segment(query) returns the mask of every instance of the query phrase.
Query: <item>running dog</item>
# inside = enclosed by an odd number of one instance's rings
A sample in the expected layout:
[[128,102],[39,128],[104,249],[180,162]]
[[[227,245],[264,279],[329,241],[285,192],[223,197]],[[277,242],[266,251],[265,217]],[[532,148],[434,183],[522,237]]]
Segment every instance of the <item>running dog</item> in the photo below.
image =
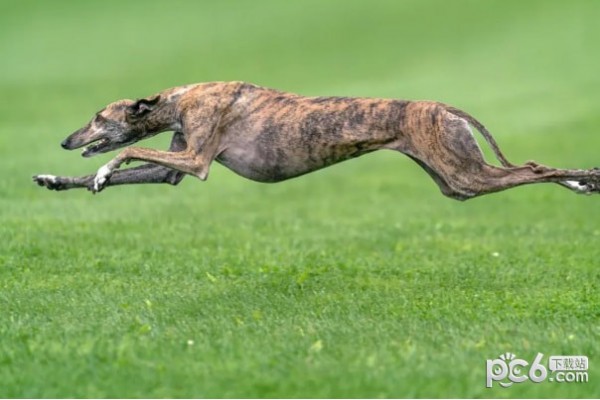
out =
[[[439,102],[365,98],[329,97],[305,97],[241,82],[212,82],[170,88],[145,99],[116,101],[98,112],[89,123],[66,138],[61,147],[70,150],[84,147],[82,155],[88,157],[125,147],[118,155],[98,170],[96,174],[80,177],[65,177],[50,175],[35,175],[33,181],[52,190],[86,188],[96,193],[111,185],[143,183],[168,183],[176,186],[187,174],[207,180],[211,163],[216,161],[242,176],[258,182],[278,182],[305,174],[376,150],[389,149],[403,153],[415,161],[430,175],[445,196],[459,200],[464,200],[526,184],[550,182],[559,184],[577,193],[600,193],[600,169],[557,169],[530,162],[517,166],[507,161],[492,136],[482,124],[466,112]],[[127,146],[165,131],[174,131],[169,151]],[[471,131],[469,123],[481,133],[502,165],[498,167],[487,163]],[[138,167],[120,170],[121,165],[135,160],[148,162]]]

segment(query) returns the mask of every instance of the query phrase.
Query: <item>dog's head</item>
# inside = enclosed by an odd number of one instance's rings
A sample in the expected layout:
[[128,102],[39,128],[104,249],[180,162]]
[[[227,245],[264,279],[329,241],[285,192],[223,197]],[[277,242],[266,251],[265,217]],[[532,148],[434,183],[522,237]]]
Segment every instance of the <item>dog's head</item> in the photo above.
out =
[[66,138],[61,144],[64,149],[72,150],[86,146],[81,155],[87,157],[124,147],[157,133],[156,128],[147,122],[153,111],[159,106],[160,96],[134,101],[130,100],[123,100],[112,103],[97,113],[89,123]]

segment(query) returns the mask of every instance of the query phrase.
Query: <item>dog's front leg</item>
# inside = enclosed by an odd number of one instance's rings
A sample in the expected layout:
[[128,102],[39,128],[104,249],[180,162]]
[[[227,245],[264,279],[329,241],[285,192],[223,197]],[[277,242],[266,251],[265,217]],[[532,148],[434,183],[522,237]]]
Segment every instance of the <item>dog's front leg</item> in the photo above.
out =
[[191,150],[187,150],[183,152],[175,152],[163,151],[145,148],[130,147],[125,149],[117,156],[99,169],[93,181],[92,192],[96,193],[100,191],[104,188],[115,171],[119,169],[122,164],[135,160],[140,161],[146,161],[188,174],[193,175],[203,180],[207,179],[211,159],[207,159]]
[[[116,171],[106,186],[112,186],[130,184],[145,184],[168,183],[174,185],[178,184],[184,177],[184,173],[158,165],[149,163],[137,167]],[[51,190],[61,191],[80,188],[93,189],[95,175],[90,175],[75,177],[48,175],[42,174],[33,177],[34,182]]]
[[202,118],[197,116],[188,125],[190,130],[188,134],[183,134],[188,145],[182,152],[162,151],[148,148],[130,147],[126,148],[113,159],[99,169],[94,179],[92,192],[97,193],[104,188],[114,171],[118,170],[123,163],[128,163],[133,160],[140,161],[146,161],[188,174],[195,176],[202,180],[206,180],[209,172],[210,165],[217,155],[219,146],[220,136],[219,131],[222,114],[212,114]]

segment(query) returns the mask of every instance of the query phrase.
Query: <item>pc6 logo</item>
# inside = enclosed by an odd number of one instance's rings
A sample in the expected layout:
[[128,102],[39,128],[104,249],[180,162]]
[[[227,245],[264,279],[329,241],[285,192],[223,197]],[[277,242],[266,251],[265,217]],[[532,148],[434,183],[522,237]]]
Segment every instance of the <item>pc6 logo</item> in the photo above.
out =
[[[531,365],[525,360],[516,358],[515,354],[510,353],[506,353],[501,355],[496,359],[486,361],[486,387],[491,388],[494,381],[498,381],[502,387],[509,387],[514,383],[520,383],[529,380],[536,383],[542,382],[547,376],[547,369],[540,363],[543,357],[543,353],[538,353]],[[530,366],[528,372],[525,371],[528,366]],[[509,381],[502,382],[505,378]]]

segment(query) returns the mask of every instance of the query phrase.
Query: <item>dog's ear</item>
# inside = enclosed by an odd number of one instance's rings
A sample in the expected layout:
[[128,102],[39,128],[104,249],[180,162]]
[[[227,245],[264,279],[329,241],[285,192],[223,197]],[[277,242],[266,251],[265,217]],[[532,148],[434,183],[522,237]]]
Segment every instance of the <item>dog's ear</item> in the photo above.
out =
[[127,108],[127,112],[128,116],[135,118],[140,117],[152,111],[160,100],[160,95],[156,95],[156,96],[144,99],[140,99],[135,102]]

